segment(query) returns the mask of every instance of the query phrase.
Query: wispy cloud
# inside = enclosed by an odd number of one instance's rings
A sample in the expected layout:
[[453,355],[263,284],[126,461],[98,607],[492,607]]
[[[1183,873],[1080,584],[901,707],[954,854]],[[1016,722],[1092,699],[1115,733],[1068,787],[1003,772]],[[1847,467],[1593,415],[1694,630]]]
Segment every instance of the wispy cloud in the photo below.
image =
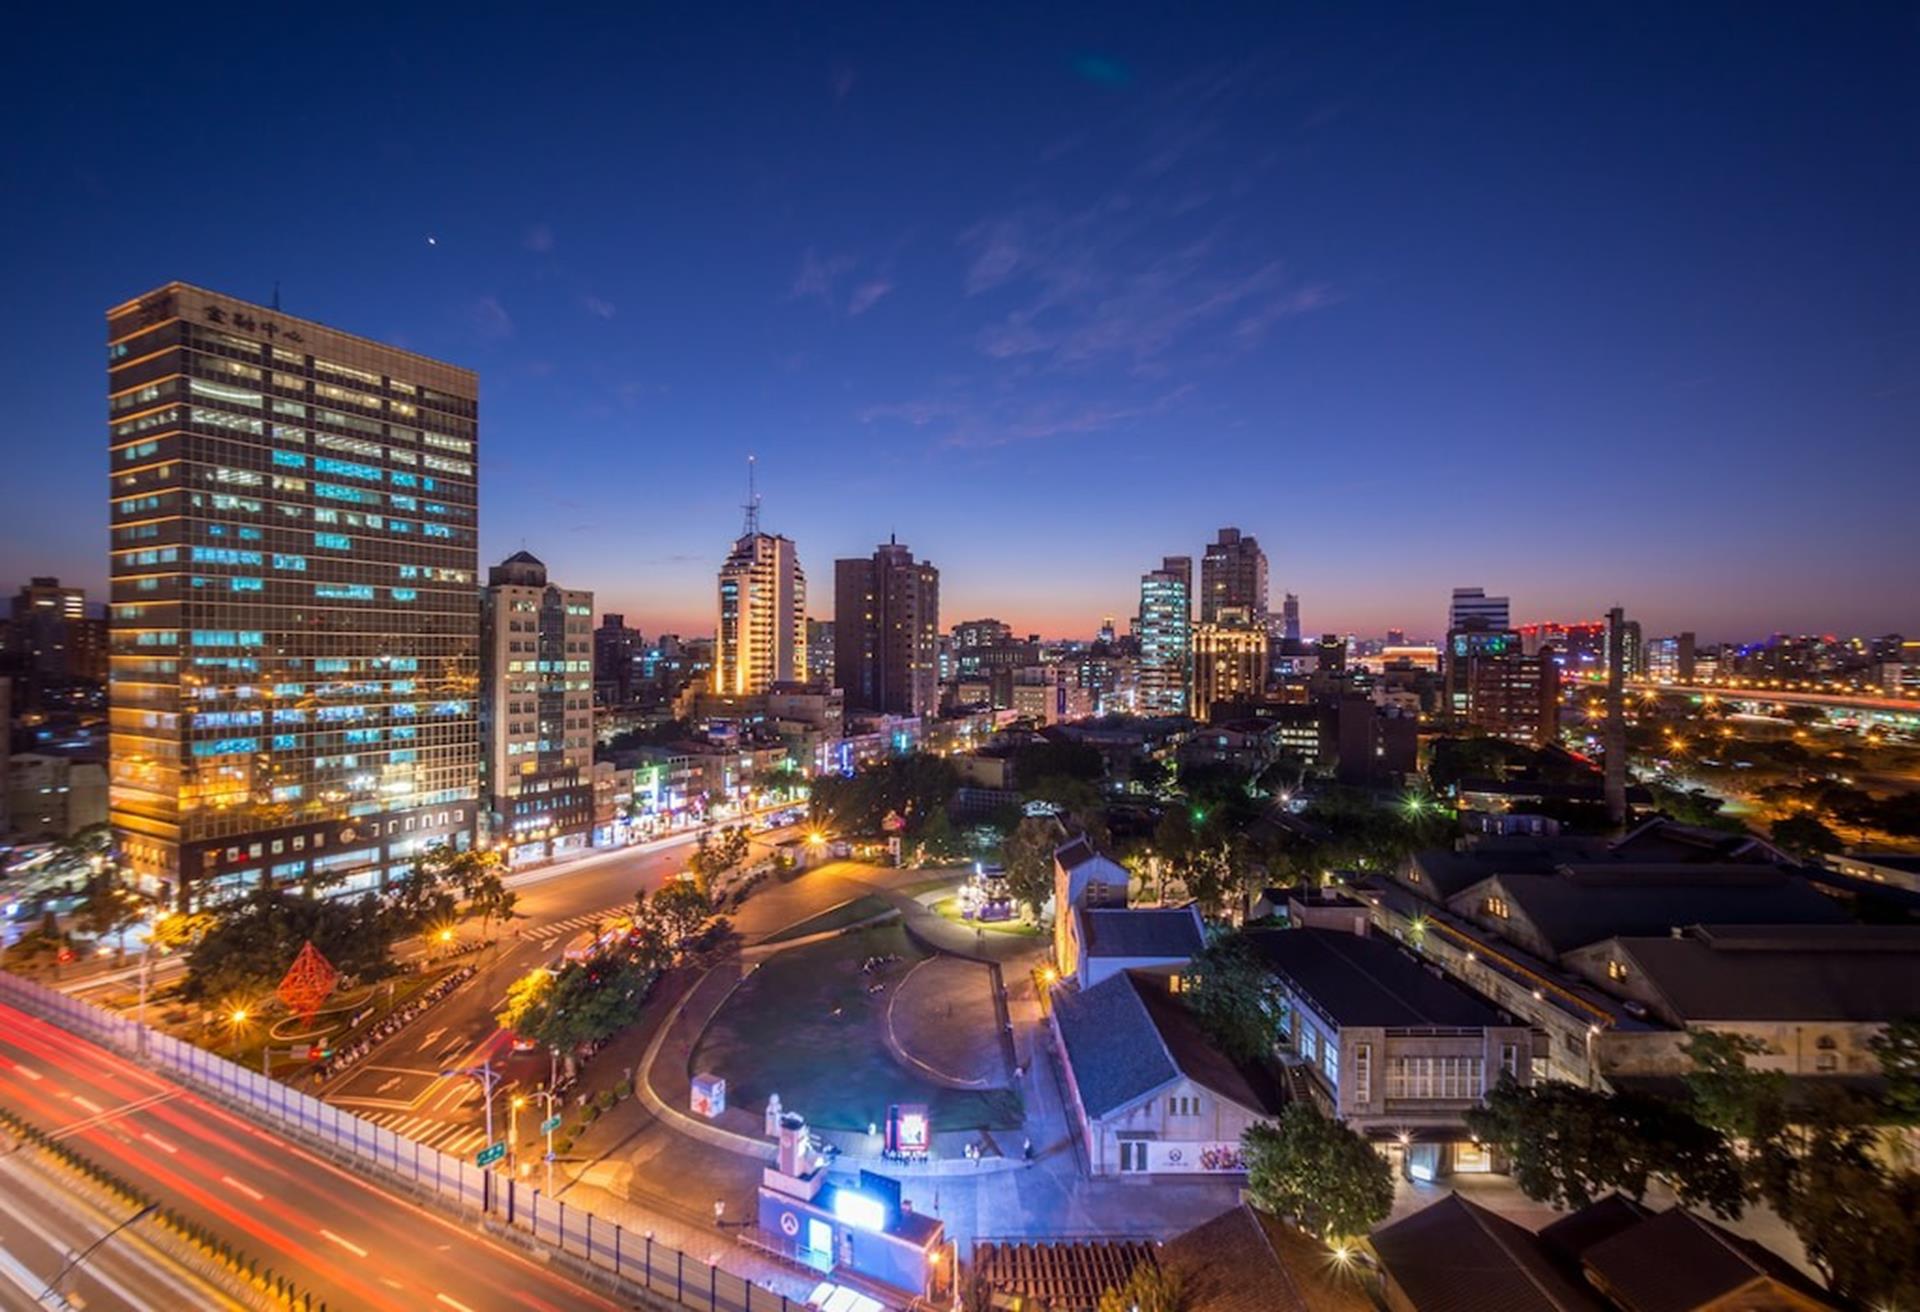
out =
[[485,341],[501,341],[513,336],[513,322],[508,312],[496,297],[489,295],[478,298],[469,308],[469,322],[476,334]]
[[1090,401],[1057,394],[1030,399],[1006,395],[982,404],[960,396],[931,397],[868,406],[858,414],[862,423],[878,425],[897,424],[932,431],[935,449],[979,449],[1095,433],[1136,420],[1167,413],[1195,389],[1189,384],[1155,395],[1127,401]]
[[547,223],[536,223],[527,230],[523,243],[527,250],[537,253],[551,253],[554,248],[554,234],[552,229]]
[[852,256],[844,255],[822,256],[810,246],[803,254],[802,261],[789,289],[790,300],[817,299],[830,308],[834,305],[835,284],[855,267],[856,262]]
[[847,309],[848,315],[855,316],[863,314],[892,292],[895,288],[892,282],[882,277],[862,283],[854,289],[849,299]]
[[612,303],[589,293],[583,299],[583,307],[589,314],[604,320],[610,320],[615,316],[616,308]]

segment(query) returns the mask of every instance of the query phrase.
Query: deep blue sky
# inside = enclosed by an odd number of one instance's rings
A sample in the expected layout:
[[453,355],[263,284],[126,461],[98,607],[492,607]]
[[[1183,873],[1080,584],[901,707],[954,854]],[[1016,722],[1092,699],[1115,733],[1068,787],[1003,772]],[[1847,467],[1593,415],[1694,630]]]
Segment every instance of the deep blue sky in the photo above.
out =
[[831,611],[831,561],[897,534],[942,568],[946,618],[993,612],[1027,630],[1076,635],[1134,609],[1139,572],[1235,523],[1268,546],[1274,590],[1300,591],[1308,629],[1435,631],[1455,583],[1512,593],[1520,617],[1583,618],[1618,599],[1656,631],[1920,630],[1920,245],[1920,26],[1911,5],[1671,4],[1172,7],[1024,5],[747,12],[722,6],[592,6],[620,14],[552,22],[557,6],[300,10],[36,7],[8,19],[4,150],[0,587],[36,572],[105,580],[103,309],[172,277],[264,301],[279,281],[286,310],[477,368],[482,376],[483,561],[525,546],[649,631],[710,629],[713,572],[739,525],[746,454],[758,453],[767,526],[797,539],[821,615]]

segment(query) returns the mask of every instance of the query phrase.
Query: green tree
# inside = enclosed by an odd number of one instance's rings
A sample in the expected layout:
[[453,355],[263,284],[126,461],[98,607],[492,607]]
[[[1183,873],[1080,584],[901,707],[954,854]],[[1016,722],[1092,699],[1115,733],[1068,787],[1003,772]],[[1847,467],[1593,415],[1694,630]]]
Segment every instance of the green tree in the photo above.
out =
[[1825,823],[1811,814],[1796,814],[1774,821],[1770,827],[1770,836],[1774,842],[1792,854],[1804,858],[1840,851],[1844,845],[1838,835]]
[[1760,1144],[1780,1132],[1785,1120],[1787,1078],[1784,1073],[1752,1070],[1747,1059],[1768,1054],[1772,1049],[1763,1040],[1750,1036],[1718,1031],[1692,1032],[1681,1047],[1693,1067],[1684,1078],[1693,1113],[1704,1123],[1737,1138]]
[[1803,1140],[1798,1152],[1782,1158],[1782,1168],[1770,1182],[1769,1201],[1801,1240],[1810,1258],[1835,1292],[1866,1307],[1920,1307],[1920,1172],[1885,1169],[1875,1155],[1875,1137],[1870,1127],[1816,1117],[1798,1127]]
[[569,962],[556,972],[538,968],[509,987],[505,1006],[495,1017],[502,1027],[539,1044],[568,1054],[581,1045],[609,1037],[633,1021],[653,973],[624,953],[611,953],[583,962]]
[[517,892],[506,887],[502,874],[496,865],[475,872],[468,879],[462,889],[466,915],[470,917],[477,915],[483,919],[483,935],[489,932],[493,919],[507,921],[513,917],[517,903]]
[[1292,1218],[1303,1228],[1330,1240],[1364,1235],[1390,1212],[1394,1190],[1390,1165],[1361,1135],[1303,1103],[1291,1103],[1276,1122],[1260,1122],[1249,1127],[1242,1137],[1248,1175],[1247,1196],[1255,1207]]
[[711,830],[703,830],[697,837],[695,850],[689,858],[688,867],[700,889],[711,892],[722,878],[745,860],[750,848],[750,837],[745,826],[736,825],[723,829],[716,838]]
[[1883,1103],[1892,1121],[1909,1125],[1920,1123],[1920,1017],[1908,1017],[1893,1021],[1883,1032],[1870,1040],[1868,1046],[1878,1060],[1886,1086]]
[[1218,937],[1186,967],[1183,996],[1189,1009],[1216,1044],[1236,1060],[1252,1061],[1269,1055],[1274,1044],[1280,996],[1273,975],[1241,934],[1229,934]]
[[684,880],[669,880],[649,898],[641,901],[643,895],[636,895],[636,910],[642,916],[648,917],[658,929],[662,941],[668,951],[677,955],[683,953],[713,915],[714,907],[708,894],[695,884]]
[[1097,1312],[1184,1312],[1190,1301],[1179,1273],[1163,1269],[1151,1260],[1144,1260],[1135,1266],[1125,1281],[1102,1291],[1097,1304]]
[[1746,1191],[1739,1157],[1724,1133],[1695,1119],[1685,1108],[1654,1098],[1630,1094],[1607,1094],[1558,1081],[1525,1086],[1505,1078],[1487,1096],[1483,1106],[1468,1111],[1467,1124],[1474,1136],[1507,1152],[1514,1180],[1529,1197],[1568,1209],[1583,1207],[1613,1189],[1640,1200],[1656,1174],[1666,1179],[1683,1201],[1731,1218],[1740,1215]]
[[1037,919],[1053,891],[1053,852],[1066,838],[1065,829],[1052,817],[1024,817],[1002,845],[1001,859],[1010,896]]
[[67,946],[64,937],[56,930],[50,934],[43,925],[24,934],[0,954],[0,965],[9,972],[28,977],[37,977],[53,972],[57,967],[61,953]]
[[143,919],[146,913],[146,907],[133,890],[124,886],[112,872],[105,872],[91,878],[88,883],[86,900],[78,909],[76,915],[78,926],[84,934],[95,939],[116,938],[119,954],[124,956],[126,932]]
[[301,893],[262,887],[245,899],[222,908],[215,923],[189,952],[182,994],[189,999],[206,1000],[262,994],[277,986],[303,944],[308,941],[344,976],[367,980],[381,977],[391,971],[390,952],[393,935],[390,919],[372,895],[354,901],[310,898]]

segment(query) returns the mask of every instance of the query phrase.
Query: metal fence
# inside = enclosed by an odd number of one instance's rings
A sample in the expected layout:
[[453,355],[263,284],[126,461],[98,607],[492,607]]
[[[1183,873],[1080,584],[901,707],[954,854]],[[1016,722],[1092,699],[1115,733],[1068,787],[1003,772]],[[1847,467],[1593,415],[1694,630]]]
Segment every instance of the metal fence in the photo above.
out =
[[521,1181],[408,1139],[188,1043],[29,980],[0,972],[0,999],[140,1060],[144,1064],[245,1108],[255,1117],[307,1136],[454,1204],[497,1219],[549,1246],[699,1312],[793,1312],[789,1298],[591,1213],[582,1207],[547,1198]]

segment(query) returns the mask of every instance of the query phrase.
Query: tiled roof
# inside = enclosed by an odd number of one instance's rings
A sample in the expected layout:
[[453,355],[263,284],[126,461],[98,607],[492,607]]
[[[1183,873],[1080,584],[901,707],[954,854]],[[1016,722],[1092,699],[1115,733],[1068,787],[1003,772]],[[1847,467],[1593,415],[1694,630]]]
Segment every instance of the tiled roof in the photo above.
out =
[[1556,1267],[1534,1236],[1516,1224],[1453,1194],[1374,1233],[1370,1241],[1386,1272],[1416,1312],[1601,1312],[1606,1304]]
[[1683,1022],[1755,1020],[1880,1022],[1920,1013],[1920,927],[1849,925],[1821,926],[1708,925],[1691,927],[1682,936],[1619,937],[1611,946]]
[[1795,873],[1768,866],[1699,864],[1625,865],[1570,863],[1549,874],[1503,873],[1498,880],[1517,912],[1526,918],[1555,951],[1562,953],[1609,937],[1668,934],[1673,927],[1695,924],[1837,924],[1847,920],[1845,909]]
[[1361,1274],[1355,1267],[1336,1263],[1327,1245],[1244,1203],[1168,1241],[1158,1255],[1162,1269],[1180,1276],[1190,1312],[1371,1312],[1374,1306],[1361,1283]]
[[1537,1233],[1536,1238],[1546,1249],[1571,1267],[1576,1267],[1586,1250],[1654,1215],[1651,1210],[1619,1193],[1614,1193],[1549,1224]]
[[1054,858],[1062,867],[1070,870],[1088,861],[1099,858],[1099,853],[1087,837],[1081,834],[1055,850]]
[[1511,1023],[1483,998],[1420,964],[1392,940],[1331,930],[1306,928],[1246,931],[1246,939],[1279,975],[1334,1023],[1344,1026],[1442,1027],[1486,1027]]
[[1086,990],[1059,990],[1054,996],[1054,1016],[1085,1114],[1097,1119],[1124,1107],[1183,1074],[1196,1083],[1255,1112],[1277,1111],[1283,1100],[1278,1088],[1260,1072],[1243,1070],[1211,1044],[1187,1008],[1170,993],[1165,982],[1122,972]]
[[1089,908],[1080,910],[1088,957],[1188,959],[1200,953],[1206,945],[1197,913],[1189,908]]
[[[1820,1305],[1837,1306],[1817,1285],[1769,1249],[1734,1235],[1703,1218],[1676,1207],[1625,1230],[1587,1250],[1582,1259],[1592,1281],[1618,1303],[1634,1312],[1691,1312],[1721,1303],[1740,1291],[1763,1282],[1775,1282]],[[1739,1301],[1731,1306],[1760,1306],[1760,1302]]]

